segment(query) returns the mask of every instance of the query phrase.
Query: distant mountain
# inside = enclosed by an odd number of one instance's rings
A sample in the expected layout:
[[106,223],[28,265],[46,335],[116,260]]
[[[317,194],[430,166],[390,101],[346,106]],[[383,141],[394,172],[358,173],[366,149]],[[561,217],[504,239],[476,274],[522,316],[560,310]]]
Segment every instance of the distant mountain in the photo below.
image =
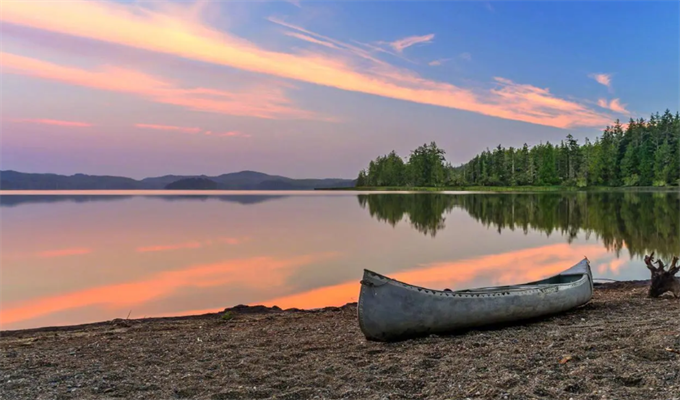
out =
[[185,178],[172,182],[165,186],[165,189],[170,190],[217,190],[217,184],[215,181],[205,178]]
[[0,190],[91,190],[107,190],[111,189],[126,190],[143,189],[142,184],[140,182],[130,178],[110,176],[94,176],[82,174],[76,174],[71,176],[67,176],[54,174],[38,174],[10,171],[0,171]]
[[0,172],[0,190],[161,190],[176,182],[189,179],[196,179],[215,182],[217,190],[310,190],[315,188],[348,187],[354,186],[356,180],[334,178],[326,179],[295,179],[252,171],[244,171],[225,174],[213,177],[202,175],[198,176],[194,175],[189,176],[171,175],[147,178],[140,180],[124,177],[77,174],[69,176],[53,174],[24,173],[10,170]]

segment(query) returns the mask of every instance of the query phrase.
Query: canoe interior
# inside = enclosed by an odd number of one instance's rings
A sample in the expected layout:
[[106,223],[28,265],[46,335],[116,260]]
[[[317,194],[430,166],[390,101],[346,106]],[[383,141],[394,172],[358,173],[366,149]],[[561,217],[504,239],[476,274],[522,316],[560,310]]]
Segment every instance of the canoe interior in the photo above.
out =
[[451,292],[458,293],[481,292],[489,293],[490,292],[514,290],[520,290],[533,289],[541,286],[552,285],[557,285],[575,282],[581,280],[585,274],[580,274],[576,275],[559,275],[544,279],[539,281],[528,283],[515,285],[499,286],[457,290]]
[[463,289],[453,291],[449,289],[439,290],[427,288],[422,288],[418,286],[409,284],[366,269],[364,271],[365,276],[372,275],[381,278],[382,280],[395,282],[403,286],[407,286],[419,289],[424,289],[432,292],[449,293],[485,294],[499,292],[511,292],[537,289],[542,287],[568,284],[577,282],[586,279],[592,279],[590,276],[590,266],[588,260],[585,259],[572,267],[553,276],[540,280],[521,284]]

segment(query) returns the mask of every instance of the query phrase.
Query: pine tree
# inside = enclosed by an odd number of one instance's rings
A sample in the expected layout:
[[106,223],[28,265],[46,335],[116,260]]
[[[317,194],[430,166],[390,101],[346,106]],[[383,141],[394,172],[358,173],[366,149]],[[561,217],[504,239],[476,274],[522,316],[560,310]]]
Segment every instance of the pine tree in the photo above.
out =
[[601,135],[592,142],[587,138],[581,147],[570,133],[558,146],[540,143],[531,147],[525,143],[521,149],[510,148],[506,149],[499,145],[491,151],[487,148],[467,163],[454,168],[445,159],[445,152],[433,142],[423,145],[412,151],[406,162],[393,151],[370,161],[367,169],[360,172],[356,184],[363,183],[367,186],[424,186],[469,185],[492,186],[538,185],[617,186],[680,185],[680,112],[673,114],[667,109],[662,116],[658,113],[651,114],[649,121],[630,119],[625,132],[618,120],[611,126],[607,126]]
[[671,183],[671,175],[672,161],[671,157],[673,156],[669,142],[665,141],[656,152],[654,164],[655,174],[654,186],[665,186]]
[[358,177],[355,186],[358,187],[365,187],[367,182],[366,181],[366,174],[365,170],[361,170],[358,175]]

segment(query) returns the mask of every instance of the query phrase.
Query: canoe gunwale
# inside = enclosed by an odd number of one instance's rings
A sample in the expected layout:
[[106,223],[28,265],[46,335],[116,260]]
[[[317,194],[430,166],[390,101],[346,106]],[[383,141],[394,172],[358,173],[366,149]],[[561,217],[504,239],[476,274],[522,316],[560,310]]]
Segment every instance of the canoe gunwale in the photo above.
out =
[[[585,281],[590,279],[590,274],[586,272],[573,275],[582,275],[581,278],[571,282],[551,283],[521,284],[488,288],[492,290],[474,289],[466,289],[458,291],[449,291],[433,289],[418,286],[399,281],[369,270],[364,269],[364,275],[383,282],[377,283],[370,280],[363,279],[360,283],[367,286],[377,287],[389,284],[400,286],[406,289],[413,290],[426,294],[444,297],[460,297],[464,298],[479,297],[496,297],[514,295],[525,295],[557,291],[561,288],[566,289],[583,285]],[[521,286],[530,286],[528,287],[519,287]]]

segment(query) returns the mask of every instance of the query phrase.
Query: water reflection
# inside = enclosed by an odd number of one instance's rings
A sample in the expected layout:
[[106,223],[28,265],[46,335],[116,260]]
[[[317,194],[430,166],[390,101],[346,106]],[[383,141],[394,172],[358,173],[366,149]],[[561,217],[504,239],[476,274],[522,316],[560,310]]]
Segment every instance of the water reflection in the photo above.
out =
[[413,228],[434,238],[438,231],[445,229],[446,214],[455,208],[463,209],[476,220],[488,227],[494,227],[499,234],[506,230],[520,229],[525,233],[536,230],[550,235],[558,231],[570,243],[581,233],[587,237],[593,234],[609,249],[619,254],[625,246],[633,257],[654,251],[663,257],[669,258],[680,252],[680,196],[676,193],[594,192],[580,192],[563,194],[553,193],[531,194],[472,194],[455,196],[443,194],[390,195],[386,194],[358,195],[359,205],[369,210],[370,215],[393,226],[406,218]]
[[627,249],[635,256],[652,249],[665,256],[680,249],[678,234],[679,203],[677,194],[626,193],[524,194],[511,195],[485,194],[384,194],[358,195],[347,193],[329,195],[255,194],[208,196],[147,195],[83,196],[74,195],[0,196],[1,237],[0,248],[0,330],[90,322],[122,317],[177,315],[213,311],[241,303],[306,308],[338,305],[357,300],[359,279],[365,267],[422,286],[453,289],[538,280],[570,266],[587,254],[597,276],[619,279],[642,279],[649,274],[640,261],[619,257],[618,250]]
[[232,202],[247,205],[252,204],[256,204],[271,200],[282,199],[288,197],[284,195],[168,195],[156,196],[150,195],[144,196],[122,195],[0,195],[0,207],[10,207],[28,204],[47,203],[70,202],[79,203],[126,200],[135,197],[143,197],[163,201],[217,201]]

